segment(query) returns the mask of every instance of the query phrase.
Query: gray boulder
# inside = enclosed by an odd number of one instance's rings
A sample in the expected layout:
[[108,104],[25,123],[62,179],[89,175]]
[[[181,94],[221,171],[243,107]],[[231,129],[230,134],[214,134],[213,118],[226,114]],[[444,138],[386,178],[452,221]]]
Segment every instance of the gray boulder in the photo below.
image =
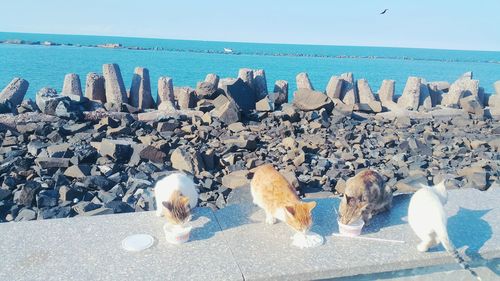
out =
[[160,77],[158,81],[158,94],[157,98],[158,108],[160,110],[175,110],[175,99],[173,83],[172,78],[168,77]]
[[258,69],[253,71],[253,76],[254,86],[256,93],[258,101],[259,100],[267,96],[268,95],[267,82],[265,72],[263,69]]
[[220,95],[212,102],[215,108],[211,112],[213,117],[219,118],[218,119],[227,125],[238,122],[240,119],[240,110],[238,106],[234,100],[230,97],[224,95]]
[[85,93],[85,97],[93,101],[99,101],[103,103],[106,103],[106,98],[105,87],[104,76],[92,72],[87,74],[86,81]]
[[196,95],[200,98],[208,98],[210,99],[214,97],[217,91],[217,87],[215,83],[204,81],[202,81],[197,83],[196,91]]
[[450,87],[448,93],[444,94],[443,95],[441,103],[442,105],[450,107],[455,107],[459,106],[460,100],[462,97],[466,97],[471,95],[477,97],[479,102],[482,104],[482,98],[479,93],[479,81],[471,79],[464,77],[466,78],[461,78],[454,82]]
[[252,69],[244,68],[240,69],[239,68],[238,77],[238,78],[242,80],[245,83],[253,90],[255,89],[254,80],[254,74]]
[[174,95],[177,102],[177,104],[181,110],[185,110],[190,108],[194,108],[196,105],[195,96],[195,92],[192,88],[188,87],[174,87]]
[[118,112],[121,108],[121,104],[128,101],[127,92],[125,88],[123,80],[119,66],[116,64],[103,64],[103,75],[105,79],[105,87],[106,99],[107,103],[113,104],[111,109]]
[[329,81],[326,88],[326,95],[332,99],[340,99],[342,88],[342,79],[341,79],[337,76],[332,76]]
[[274,109],[274,102],[267,96],[263,98],[256,103],[256,110],[260,112],[266,112],[273,111]]
[[133,76],[130,91],[129,104],[137,108],[143,109],[147,109],[154,108],[154,101],[151,92],[151,88],[149,72],[148,68],[140,67],[136,67]]
[[55,115],[57,106],[62,102],[69,102],[71,101],[68,97],[59,95],[55,89],[51,88],[43,88],[36,94],[36,103],[38,107],[42,113],[51,115]]
[[342,82],[342,88],[340,98],[343,102],[344,104],[349,105],[353,105],[359,102],[359,98],[356,89],[355,85],[355,81],[352,73],[343,73],[340,77],[340,79],[344,80]]
[[297,108],[301,110],[306,111],[318,110],[322,108],[329,110],[333,109],[333,102],[328,96],[321,92],[305,89],[298,89],[294,94],[293,105]]
[[393,80],[383,80],[383,81],[378,93],[379,98],[383,105],[387,102],[394,102],[395,85],[395,81]]
[[61,95],[66,96],[72,96],[70,95],[79,96],[83,96],[82,92],[81,83],[80,79],[78,75],[74,73],[70,73],[65,75],[62,92],[61,91]]
[[274,104],[279,106],[280,105],[288,102],[288,98],[289,88],[288,82],[284,80],[277,80],[275,83],[273,93],[271,94],[271,98],[274,102]]
[[257,99],[255,91],[246,83],[241,79],[239,78],[235,80],[224,79],[220,81],[220,85],[223,92],[228,96],[232,98],[241,110],[247,112],[255,109],[255,106]]
[[215,88],[218,88],[219,80],[220,80],[218,75],[211,73],[209,74],[207,74],[204,81],[207,82],[211,83],[211,84],[215,85]]
[[17,107],[16,106],[21,104],[23,100],[29,86],[29,84],[27,80],[20,78],[14,78],[0,93],[0,103],[4,103],[7,101],[9,101],[13,107]]
[[303,72],[296,75],[296,81],[297,89],[315,90],[311,82],[307,73]]
[[409,77],[405,86],[402,96],[398,99],[397,103],[399,107],[410,110],[418,110],[420,102],[421,84],[421,78],[415,77]]

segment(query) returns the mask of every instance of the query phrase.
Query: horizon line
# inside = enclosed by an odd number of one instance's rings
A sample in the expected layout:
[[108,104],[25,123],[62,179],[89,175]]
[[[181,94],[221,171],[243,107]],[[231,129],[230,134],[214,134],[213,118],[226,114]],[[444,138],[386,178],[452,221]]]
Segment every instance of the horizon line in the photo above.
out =
[[[360,47],[383,48],[391,48],[412,49],[431,50],[454,51],[488,52],[500,52],[500,50],[474,49],[455,49],[447,48],[425,47],[396,46],[389,46],[367,45],[355,45],[343,44],[337,45],[331,44],[309,43],[295,43],[287,42],[289,43],[277,42],[265,42],[243,41],[232,41],[214,40],[196,39],[174,38],[150,37],[144,36],[122,35],[113,35],[91,34],[56,33],[34,32],[4,31],[0,31],[0,33],[13,33],[26,34],[49,35],[58,35],[81,36],[111,37],[125,38],[142,39],[172,40],[189,41],[211,42],[224,43],[235,43],[258,44],[265,44],[272,45],[270,44],[285,45],[293,45],[320,46],[343,47]],[[19,38],[9,38],[12,39],[21,39]],[[112,42],[106,42],[109,43],[114,43]]]

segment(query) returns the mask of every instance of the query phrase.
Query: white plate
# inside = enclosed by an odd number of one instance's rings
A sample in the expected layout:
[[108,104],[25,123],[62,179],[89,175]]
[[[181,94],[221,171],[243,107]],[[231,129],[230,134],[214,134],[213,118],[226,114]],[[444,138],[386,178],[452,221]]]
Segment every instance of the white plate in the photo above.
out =
[[122,240],[122,248],[128,251],[136,252],[144,250],[150,247],[154,244],[154,239],[151,235],[145,234],[137,234],[129,236]]

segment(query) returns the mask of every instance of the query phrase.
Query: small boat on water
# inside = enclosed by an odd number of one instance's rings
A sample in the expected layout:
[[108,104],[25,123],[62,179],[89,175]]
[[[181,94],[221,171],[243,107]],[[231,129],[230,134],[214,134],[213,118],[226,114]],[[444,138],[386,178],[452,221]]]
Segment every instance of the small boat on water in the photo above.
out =
[[233,50],[229,48],[224,48],[224,53],[233,53]]

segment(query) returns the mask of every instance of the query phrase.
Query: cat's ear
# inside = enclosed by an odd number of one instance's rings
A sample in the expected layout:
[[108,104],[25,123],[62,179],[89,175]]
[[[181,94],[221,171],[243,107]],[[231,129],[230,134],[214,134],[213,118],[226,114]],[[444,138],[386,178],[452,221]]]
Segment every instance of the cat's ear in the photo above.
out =
[[304,204],[307,208],[310,212],[311,211],[316,207],[317,203],[315,201],[311,201],[311,202],[304,203]]
[[346,200],[348,205],[350,206],[354,206],[358,203],[358,199],[354,197],[350,197],[346,195]]
[[173,209],[173,205],[172,203],[167,201],[163,201],[162,204],[167,210],[171,212]]
[[285,206],[285,208],[286,212],[292,216],[294,216],[296,212],[295,208],[293,207],[295,206]]

